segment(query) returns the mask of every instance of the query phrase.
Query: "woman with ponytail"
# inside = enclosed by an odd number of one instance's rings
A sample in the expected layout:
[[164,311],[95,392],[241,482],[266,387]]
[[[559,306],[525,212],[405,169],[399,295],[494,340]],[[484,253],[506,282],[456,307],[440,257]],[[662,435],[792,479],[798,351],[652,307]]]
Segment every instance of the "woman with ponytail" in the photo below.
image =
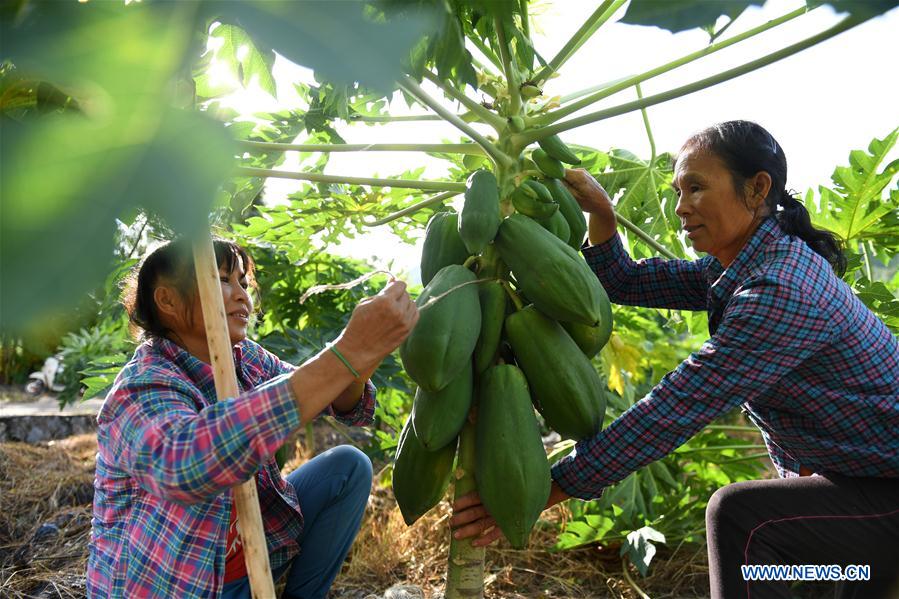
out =
[[[668,455],[717,418],[739,406],[759,428],[780,478],[734,483],[719,490],[710,498],[706,513],[711,591],[715,599],[789,597],[789,581],[803,575],[838,581],[838,597],[899,597],[899,377],[899,344],[884,324],[862,304],[840,277],[847,263],[833,234],[812,227],[807,209],[786,190],[787,164],[783,149],[763,127],[744,120],[713,125],[689,138],[678,155],[673,181],[678,197],[676,212],[694,249],[707,255],[697,260],[631,259],[616,232],[616,217],[608,193],[584,170],[568,170],[565,180],[591,221],[583,253],[612,300],[620,304],[707,311],[711,337],[639,402],[553,467],[553,484],[548,506],[572,496],[586,500],[599,497],[604,489],[650,463]],[[501,535],[475,493],[456,502],[453,520],[457,537],[479,536],[473,543],[485,546]],[[770,572],[767,580],[755,580],[747,566],[794,566],[820,566],[805,570]]]

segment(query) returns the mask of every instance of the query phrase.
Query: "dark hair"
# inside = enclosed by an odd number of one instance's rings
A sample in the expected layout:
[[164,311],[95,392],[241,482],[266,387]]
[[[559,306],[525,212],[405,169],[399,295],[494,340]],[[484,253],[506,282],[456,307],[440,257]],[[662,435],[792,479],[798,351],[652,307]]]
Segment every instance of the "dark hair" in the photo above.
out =
[[810,248],[828,261],[839,277],[846,271],[846,260],[837,237],[829,231],[818,229],[812,226],[809,213],[802,203],[786,190],[787,162],[783,149],[768,131],[756,123],[742,120],[735,120],[717,124],[700,131],[689,138],[683,146],[706,150],[721,159],[731,174],[735,190],[741,197],[745,197],[745,185],[747,180],[763,170],[771,176],[772,184],[765,201],[770,213],[775,215],[782,230],[803,240]]
[[[135,338],[166,337],[171,331],[161,323],[154,296],[155,289],[162,283],[173,286],[186,301],[187,309],[186,317],[190,323],[194,320],[190,308],[198,291],[191,242],[184,238],[171,241],[160,246],[146,256],[126,280],[122,296],[122,302],[129,316],[132,334]],[[238,259],[242,260],[251,289],[258,291],[255,279],[255,264],[244,248],[229,240],[215,239],[213,245],[218,268],[231,273],[238,264]]]

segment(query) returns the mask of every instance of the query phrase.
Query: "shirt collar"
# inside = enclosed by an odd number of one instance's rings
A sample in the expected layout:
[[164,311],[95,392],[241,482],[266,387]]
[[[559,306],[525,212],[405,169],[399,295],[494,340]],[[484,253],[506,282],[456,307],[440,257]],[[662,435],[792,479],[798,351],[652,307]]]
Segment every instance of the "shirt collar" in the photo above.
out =
[[709,291],[711,298],[717,302],[723,301],[734,293],[738,285],[746,278],[749,270],[760,261],[765,248],[772,242],[784,236],[775,217],[769,216],[759,224],[756,230],[731,264],[725,270],[717,259],[712,260],[706,274],[710,286]]
[[[178,366],[204,395],[212,398],[216,397],[213,369],[211,365],[200,360],[169,339],[161,337],[153,337],[147,342],[162,356]],[[238,375],[242,374],[241,370],[242,360],[242,342],[233,347],[234,362],[237,367]]]

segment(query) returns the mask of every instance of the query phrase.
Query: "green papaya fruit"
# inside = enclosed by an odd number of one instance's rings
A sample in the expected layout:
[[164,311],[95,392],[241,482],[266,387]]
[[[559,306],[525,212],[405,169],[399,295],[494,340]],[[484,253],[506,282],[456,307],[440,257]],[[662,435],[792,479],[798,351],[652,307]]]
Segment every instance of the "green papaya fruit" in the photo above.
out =
[[582,210],[577,201],[565,185],[561,181],[553,179],[548,179],[543,182],[545,186],[550,192],[554,200],[559,206],[559,210],[565,218],[569,226],[570,232],[568,243],[574,250],[579,250],[583,242],[588,227],[586,219]]
[[496,177],[488,170],[478,170],[469,177],[467,183],[463,208],[458,221],[459,233],[468,251],[472,255],[479,254],[494,237],[501,221],[498,187]]
[[546,504],[550,491],[550,470],[523,372],[514,365],[505,364],[491,367],[482,376],[478,391],[479,399],[476,430],[477,444],[475,476],[480,497],[484,505],[513,547],[520,549],[526,547],[529,534]]
[[532,153],[532,158],[539,168],[545,175],[554,179],[564,179],[565,175],[565,168],[561,161],[551,157],[541,148],[537,148]]
[[601,378],[591,363],[559,323],[544,315],[532,305],[507,316],[505,324],[506,336],[510,343],[517,363],[526,376],[532,395],[547,425],[564,437],[580,440],[591,436],[601,429],[606,405],[606,398]]
[[[457,265],[449,265],[440,270],[422,292],[416,301],[420,311],[420,317],[415,327],[400,347],[400,356],[407,372],[414,381],[428,392],[435,393],[448,385],[469,362],[480,332],[481,313],[476,284],[458,286],[475,281],[475,275],[465,267]],[[442,296],[437,302],[429,303],[431,298]],[[448,290],[458,288],[447,294]]]
[[516,211],[531,218],[544,219],[551,217],[558,210],[559,206],[553,202],[546,203],[539,199],[536,192],[529,186],[522,184],[514,190],[511,195],[512,204]]
[[552,196],[548,189],[541,183],[533,179],[525,179],[522,184],[535,192],[538,200],[544,203],[553,203],[554,201]]
[[559,321],[571,321],[593,326],[600,321],[602,302],[607,296],[597,277],[578,253],[535,221],[519,214],[513,214],[503,220],[494,243],[502,259],[511,269],[520,289],[543,313]]
[[465,422],[471,405],[473,393],[473,382],[472,367],[468,364],[445,388],[435,393],[430,393],[419,387],[414,398],[413,421],[415,435],[423,446],[430,451],[439,450],[455,439]]
[[394,494],[406,524],[410,525],[441,501],[445,493],[451,478],[456,448],[456,443],[450,443],[438,451],[428,451],[416,437],[412,423],[414,418],[410,414],[400,434],[393,468],[392,483]]
[[529,99],[539,97],[544,92],[538,86],[532,83],[528,82],[524,82],[519,86],[519,90],[522,97]]
[[552,233],[563,242],[567,243],[570,235],[570,229],[566,220],[560,211],[556,211],[550,218],[539,222],[544,228]]
[[610,338],[613,326],[613,317],[610,301],[603,301],[599,325],[591,326],[569,322],[562,322],[561,324],[588,359],[592,359],[606,344]]
[[523,118],[519,116],[512,116],[508,118],[508,123],[509,127],[513,132],[518,133],[525,129],[525,122]]
[[538,141],[539,146],[550,156],[567,164],[576,165],[580,164],[580,160],[557,135],[552,135],[539,140]]
[[481,308],[481,331],[473,355],[474,370],[477,375],[484,372],[493,362],[499,347],[507,303],[507,295],[499,281],[490,281],[479,285],[479,296]]
[[440,269],[451,264],[461,265],[469,256],[468,251],[458,232],[458,214],[454,212],[437,212],[432,216],[427,225],[420,264],[422,284],[427,285]]

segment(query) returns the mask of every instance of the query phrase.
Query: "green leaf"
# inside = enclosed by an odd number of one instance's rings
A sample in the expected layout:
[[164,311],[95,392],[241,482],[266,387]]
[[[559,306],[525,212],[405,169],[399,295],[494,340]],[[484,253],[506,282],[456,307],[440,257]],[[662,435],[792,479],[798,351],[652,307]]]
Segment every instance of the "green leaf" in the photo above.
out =
[[[883,226],[893,224],[899,211],[899,196],[894,179],[899,171],[899,158],[881,167],[899,139],[899,128],[896,128],[883,139],[872,139],[867,151],[855,150],[850,152],[848,166],[837,167],[832,174],[833,188],[819,186],[819,211],[812,211],[812,222],[837,234],[845,242],[889,235],[891,231]],[[894,188],[887,193],[887,187],[892,184]],[[898,234],[893,228],[892,235]]]
[[[608,170],[599,174],[596,178],[616,201],[616,210],[656,240],[682,258],[686,256],[684,246],[676,235],[680,228],[680,221],[675,212],[677,200],[672,185],[671,155],[665,154],[657,157],[651,164],[639,158],[627,150],[614,149],[610,152]],[[647,250],[641,243],[632,241],[632,250],[639,258],[655,255],[654,250]]]
[[656,552],[656,546],[652,543],[666,543],[665,536],[661,533],[649,526],[645,526],[637,530],[630,532],[627,536],[626,541],[622,546],[620,552],[622,556],[626,555],[630,561],[634,564],[643,576],[646,576],[650,563]]
[[656,26],[674,32],[713,25],[720,16],[728,16],[731,20],[735,19],[748,7],[752,5],[760,6],[764,4],[763,0],[729,0],[725,2],[710,2],[706,0],[632,0],[621,22],[635,25]]
[[266,0],[243,3],[224,1],[206,2],[204,6],[208,13],[229,20],[235,20],[255,39],[264,39],[272,47],[290,60],[313,69],[333,82],[347,84],[361,82],[385,94],[395,89],[395,82],[403,73],[401,66],[403,59],[420,38],[438,26],[437,14],[430,7],[422,6],[399,17],[386,20],[370,18],[363,0],[346,0],[339,2],[324,0],[307,0],[300,3],[281,0]]
[[[272,73],[272,69],[275,57],[273,51],[261,52],[249,35],[237,26],[229,24],[221,24],[209,36],[222,40],[222,44],[215,52],[215,60],[224,63],[232,73],[236,82],[244,88],[248,88],[255,77],[260,88],[271,96],[276,98],[276,86]],[[198,96],[211,98],[233,92],[235,87],[223,82],[219,76],[215,80],[206,72],[196,78]]]

